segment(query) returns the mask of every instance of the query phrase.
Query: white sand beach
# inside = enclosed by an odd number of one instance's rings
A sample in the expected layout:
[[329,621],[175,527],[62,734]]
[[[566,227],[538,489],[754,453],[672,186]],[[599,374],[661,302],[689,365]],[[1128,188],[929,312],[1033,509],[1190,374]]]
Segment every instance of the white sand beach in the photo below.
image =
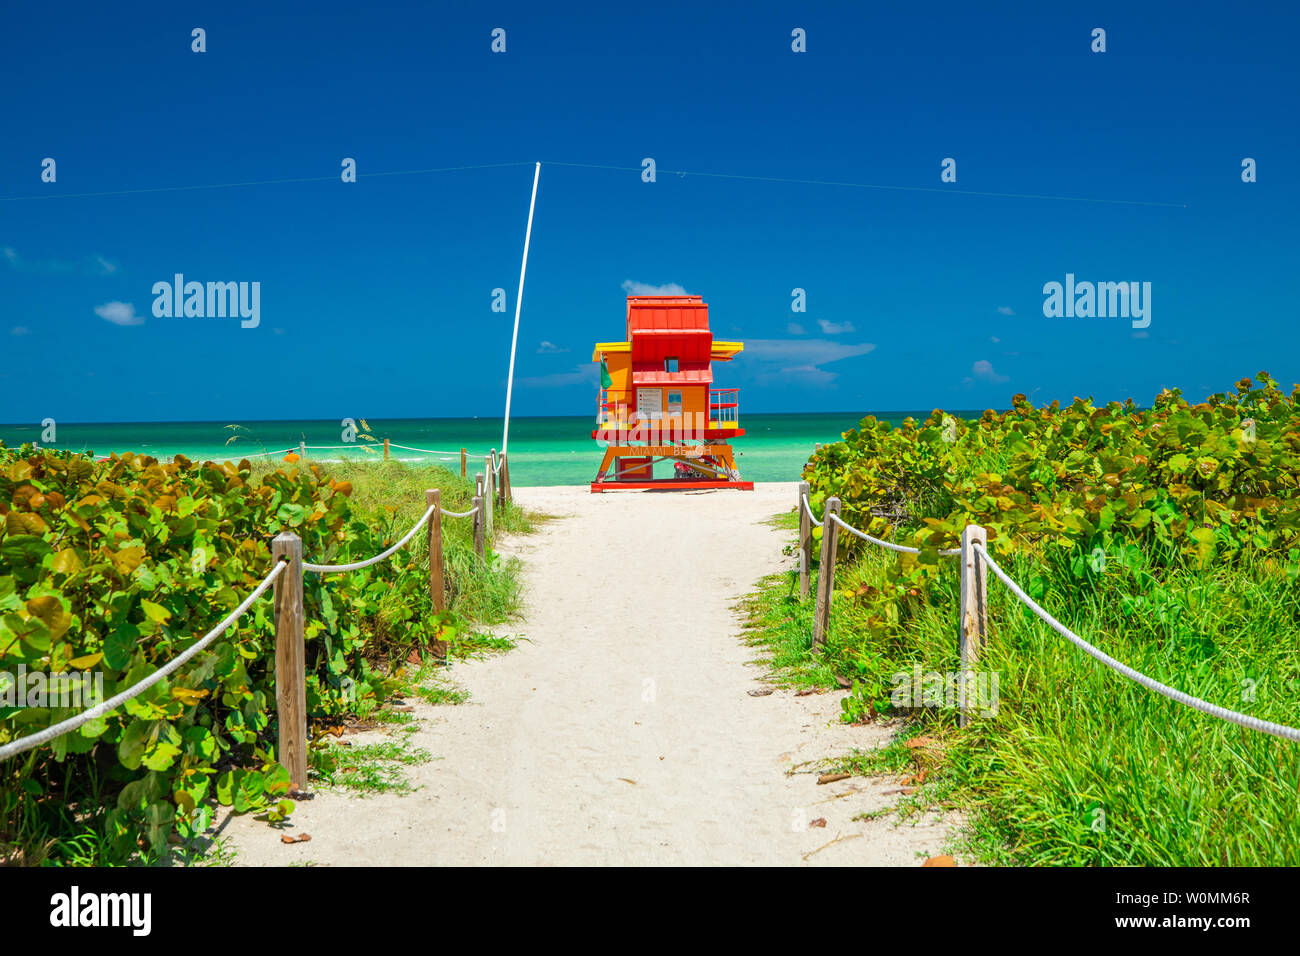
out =
[[[818,786],[817,760],[855,748],[870,749],[889,740],[889,727],[839,724],[841,691],[799,697],[787,689],[756,697],[767,673],[743,641],[737,603],[764,575],[793,566],[781,550],[792,536],[766,523],[795,502],[794,484],[766,482],[753,491],[590,493],[586,487],[515,488],[518,504],[557,517],[532,534],[506,539],[500,547],[524,562],[525,620],[495,629],[523,639],[516,650],[483,660],[453,663],[447,676],[472,695],[465,705],[433,707],[413,702],[420,726],[411,743],[432,752],[434,760],[408,769],[414,793],[356,797],[326,790],[299,806],[284,832],[248,817],[227,819],[222,828],[241,865],[627,864],[916,865],[940,850],[951,823],[928,816],[900,826],[891,815],[864,821],[853,818],[897,802],[898,778],[854,778]],[[280,833],[310,833],[311,842],[285,845]],[[378,731],[354,736],[356,743],[383,738]]]

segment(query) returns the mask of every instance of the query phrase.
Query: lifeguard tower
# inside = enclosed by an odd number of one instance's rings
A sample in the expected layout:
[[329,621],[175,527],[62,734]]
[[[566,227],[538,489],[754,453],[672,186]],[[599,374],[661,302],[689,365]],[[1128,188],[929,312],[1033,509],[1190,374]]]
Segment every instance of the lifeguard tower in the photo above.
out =
[[[597,427],[591,436],[606,446],[603,460],[591,488],[592,493],[618,489],[684,489],[723,488],[753,490],[753,482],[741,481],[729,441],[745,434],[738,424],[738,389],[714,389],[712,364],[731,361],[743,348],[743,343],[715,341],[708,322],[708,307],[701,296],[628,296],[625,341],[597,343],[591,360],[601,364],[601,386],[597,411]],[[655,478],[654,465],[660,462],[671,462],[671,476]]]

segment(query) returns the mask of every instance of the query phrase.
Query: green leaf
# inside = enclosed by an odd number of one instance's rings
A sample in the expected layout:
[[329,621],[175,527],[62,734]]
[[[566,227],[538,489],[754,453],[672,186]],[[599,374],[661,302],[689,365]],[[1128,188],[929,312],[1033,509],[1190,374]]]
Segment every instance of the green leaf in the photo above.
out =
[[139,627],[122,617],[105,638],[103,649],[105,665],[114,670],[123,670],[129,664],[134,653],[140,636]]
[[130,723],[123,732],[118,748],[119,761],[128,769],[135,770],[139,768],[144,757],[150,726],[148,722],[137,718]]
[[155,622],[161,623],[165,622],[171,618],[171,612],[162,606],[154,602],[147,599],[141,599],[141,606],[148,618]]
[[38,578],[44,556],[52,552],[51,547],[39,536],[28,534],[9,534],[0,540],[0,561],[7,565],[14,579],[21,584],[30,584]]

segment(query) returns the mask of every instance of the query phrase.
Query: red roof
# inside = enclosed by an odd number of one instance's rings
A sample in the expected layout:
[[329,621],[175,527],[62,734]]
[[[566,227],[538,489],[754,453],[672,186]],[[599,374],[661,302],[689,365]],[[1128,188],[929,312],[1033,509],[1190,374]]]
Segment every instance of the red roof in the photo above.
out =
[[630,340],[634,332],[651,330],[676,331],[692,329],[708,331],[708,306],[703,301],[701,296],[629,296],[627,300],[627,332]]
[[[665,358],[678,358],[682,371],[695,363],[702,363],[706,375],[711,352],[713,337],[708,325],[708,308],[700,296],[628,296],[627,331],[635,370],[636,363],[652,363],[662,366]],[[709,380],[681,378],[674,381]]]

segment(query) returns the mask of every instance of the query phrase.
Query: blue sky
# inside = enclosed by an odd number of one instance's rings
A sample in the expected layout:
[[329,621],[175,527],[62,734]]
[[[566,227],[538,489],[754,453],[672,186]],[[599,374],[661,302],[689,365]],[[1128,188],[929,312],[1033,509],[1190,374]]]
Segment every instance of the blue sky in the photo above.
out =
[[[1041,402],[1078,395],[1146,401],[1166,385],[1200,398],[1264,367],[1287,386],[1300,378],[1294,285],[1297,259],[1296,11],[1272,4],[821,4],[486,5],[450,10],[430,4],[334,4],[229,3],[7,8],[0,16],[0,116],[0,422],[501,415],[532,162],[543,162],[519,342],[515,415],[591,414],[595,406],[591,343],[623,336],[625,286],[677,286],[706,297],[716,334],[750,344],[718,381],[741,388],[741,412],[1005,407],[1015,391]],[[1042,287],[1070,273],[1082,280],[1151,282],[1151,325],[1137,330],[1127,318],[1045,318]],[[245,330],[235,318],[154,318],[152,286],[179,273],[188,280],[260,282],[260,325]],[[909,187],[877,189],[729,178],[740,176]],[[504,163],[519,165],[435,173],[373,174]],[[358,182],[339,181],[342,158],[357,159]],[[943,158],[957,160],[957,183],[939,181]],[[1256,159],[1258,182],[1241,182],[1242,158]],[[507,289],[508,312],[490,311],[495,287]],[[807,53],[791,52],[793,28],[807,30]],[[207,52],[191,52],[192,28],[206,29]],[[641,182],[642,158],[656,159],[657,182]],[[806,289],[807,312],[791,312],[792,289]],[[1093,28],[1106,29],[1106,53],[1091,53]],[[43,158],[55,158],[57,182],[40,181]],[[506,29],[506,53],[490,52],[495,27]],[[141,192],[227,182],[262,185]]]

